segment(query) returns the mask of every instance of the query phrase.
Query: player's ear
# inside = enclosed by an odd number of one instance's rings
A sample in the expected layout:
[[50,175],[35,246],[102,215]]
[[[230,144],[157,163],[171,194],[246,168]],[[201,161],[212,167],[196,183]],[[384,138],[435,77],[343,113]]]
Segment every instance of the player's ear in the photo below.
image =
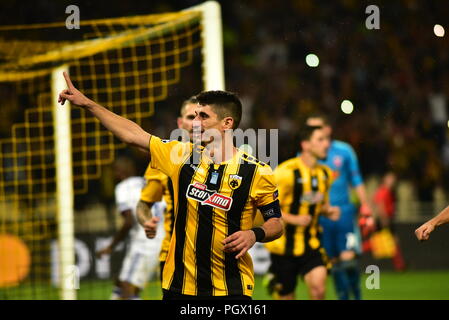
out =
[[182,119],[183,118],[179,117],[178,116],[177,121],[178,128],[181,128],[182,124]]
[[233,129],[234,119],[231,117],[225,117],[222,121],[224,129]]

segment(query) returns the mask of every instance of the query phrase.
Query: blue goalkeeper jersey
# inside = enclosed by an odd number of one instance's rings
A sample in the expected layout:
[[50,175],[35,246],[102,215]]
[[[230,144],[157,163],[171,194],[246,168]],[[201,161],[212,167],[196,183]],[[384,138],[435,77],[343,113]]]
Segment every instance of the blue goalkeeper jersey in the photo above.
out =
[[336,140],[333,140],[328,151],[328,154],[326,159],[320,162],[327,165],[332,169],[334,176],[334,181],[330,190],[330,201],[331,205],[335,205],[342,206],[350,203],[350,187],[356,187],[363,183],[363,180],[360,171],[357,157],[352,147],[348,144],[344,142]]

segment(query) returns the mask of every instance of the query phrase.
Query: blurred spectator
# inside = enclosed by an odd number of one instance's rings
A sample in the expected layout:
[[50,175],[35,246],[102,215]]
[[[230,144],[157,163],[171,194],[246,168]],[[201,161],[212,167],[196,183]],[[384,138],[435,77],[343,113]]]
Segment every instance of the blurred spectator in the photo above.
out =
[[378,214],[378,223],[379,229],[388,228],[393,235],[395,242],[395,253],[393,257],[393,264],[396,271],[403,271],[405,268],[405,263],[400,246],[399,239],[395,233],[395,213],[396,209],[395,204],[396,204],[395,187],[397,178],[394,172],[390,171],[382,177],[382,182],[375,192],[373,202],[375,205],[375,210]]

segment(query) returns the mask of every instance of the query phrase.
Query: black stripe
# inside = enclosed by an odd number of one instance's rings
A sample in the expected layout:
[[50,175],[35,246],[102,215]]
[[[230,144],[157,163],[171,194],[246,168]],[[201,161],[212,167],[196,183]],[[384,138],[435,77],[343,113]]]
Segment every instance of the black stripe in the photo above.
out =
[[[311,250],[310,246],[309,245],[309,241],[311,237],[310,229],[314,226],[316,227],[317,221],[314,225],[315,213],[316,215],[316,209],[317,205],[315,204],[311,204],[308,209],[309,213],[309,214],[312,218],[312,222],[305,228],[304,233],[305,251]],[[319,189],[318,177],[316,176],[311,176],[311,181],[310,179],[312,193],[313,191],[314,195]],[[314,182],[315,180],[315,184],[314,186]]]
[[[294,181],[293,200],[291,204],[289,209],[289,213],[295,215],[299,214],[299,210],[301,202],[301,198],[303,191],[303,186],[301,172],[298,168],[293,171],[294,175]],[[293,255],[294,245],[294,237],[296,229],[296,226],[290,224],[286,224],[286,228],[285,232],[286,236],[286,240],[285,255]]]
[[177,193],[178,201],[177,212],[175,222],[175,228],[173,231],[176,237],[176,241],[174,261],[174,269],[173,278],[169,289],[178,292],[182,292],[184,279],[185,269],[183,258],[184,249],[186,237],[186,232],[187,210],[188,206],[187,202],[186,191],[191,181],[195,171],[190,164],[193,163],[193,151],[188,160],[181,168],[179,173],[178,190],[178,195]]
[[330,189],[330,178],[327,170],[323,167],[322,168],[326,181],[326,191]]
[[[252,185],[252,181],[256,170],[256,165],[243,161],[239,168],[237,175],[242,176],[242,181],[240,187],[234,190],[232,197],[233,201],[231,209],[228,211],[227,218],[228,229],[227,236],[228,236],[240,230],[240,226],[244,207],[248,199]],[[243,291],[240,272],[237,259],[235,259],[236,253],[225,253],[225,273],[228,295],[242,295]]]
[[171,220],[170,223],[170,227],[169,232],[170,236],[172,235],[173,231],[175,218],[174,215],[174,204],[175,206],[174,197],[174,193],[173,184],[171,178],[168,178],[167,185],[169,193],[171,204],[171,209],[168,213],[169,216]]
[[[196,249],[195,256],[196,254],[197,282],[197,295],[202,296],[211,296],[213,293],[212,274],[211,255],[212,251],[213,223],[213,207],[209,205],[202,205],[198,204],[198,220],[196,244]],[[221,185],[221,181],[224,174],[225,165],[221,165],[217,170],[214,169],[214,165],[212,163],[209,168],[205,183],[208,190],[219,190]],[[212,184],[210,180],[213,172],[218,172],[218,178],[216,183]]]

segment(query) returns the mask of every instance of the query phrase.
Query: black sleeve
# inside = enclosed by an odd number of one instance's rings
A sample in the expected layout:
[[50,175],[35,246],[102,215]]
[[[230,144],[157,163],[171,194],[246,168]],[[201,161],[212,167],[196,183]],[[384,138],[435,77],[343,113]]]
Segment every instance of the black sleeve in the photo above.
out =
[[279,218],[282,216],[280,207],[279,200],[276,200],[264,206],[258,207],[258,208],[261,212],[264,219],[266,221],[271,218]]

